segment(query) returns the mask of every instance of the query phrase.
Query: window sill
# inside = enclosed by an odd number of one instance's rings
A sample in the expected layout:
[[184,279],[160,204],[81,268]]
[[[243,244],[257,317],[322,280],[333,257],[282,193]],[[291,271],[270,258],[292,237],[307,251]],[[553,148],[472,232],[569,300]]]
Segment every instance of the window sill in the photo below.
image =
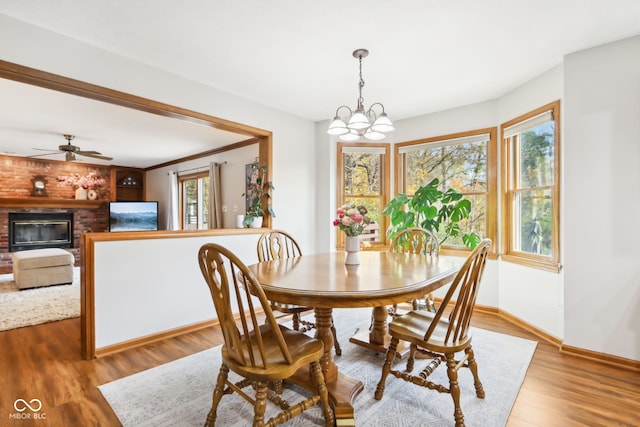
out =
[[558,263],[551,260],[541,260],[520,256],[503,254],[499,256],[503,261],[541,270],[548,271],[554,273],[559,273],[562,267],[562,265]]

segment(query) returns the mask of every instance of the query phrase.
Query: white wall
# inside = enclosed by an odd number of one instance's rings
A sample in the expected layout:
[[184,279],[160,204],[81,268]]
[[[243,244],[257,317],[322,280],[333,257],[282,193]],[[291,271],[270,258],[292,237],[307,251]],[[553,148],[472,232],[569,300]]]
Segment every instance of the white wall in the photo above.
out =
[[226,163],[221,166],[222,207],[226,206],[227,211],[222,214],[223,219],[222,228],[236,228],[236,216],[240,214],[244,215],[246,210],[245,199],[242,195],[245,191],[245,165],[252,163],[258,155],[258,145],[254,144],[229,151],[152,170],[146,173],[146,194],[147,200],[159,200],[159,228],[166,230],[169,201],[169,172],[188,170],[201,167],[208,167],[210,162]]
[[256,244],[258,237],[256,233],[230,236],[184,236],[180,238],[149,239],[95,242],[94,284],[95,300],[95,345],[98,349],[217,318],[209,290],[198,266],[197,255],[200,247],[206,243],[218,243],[230,249],[247,265],[257,262]]
[[565,344],[640,361],[640,228],[637,223],[640,210],[640,35],[632,38],[569,55],[565,59],[565,144],[564,148],[565,168],[565,217],[572,219],[566,221],[565,244]]

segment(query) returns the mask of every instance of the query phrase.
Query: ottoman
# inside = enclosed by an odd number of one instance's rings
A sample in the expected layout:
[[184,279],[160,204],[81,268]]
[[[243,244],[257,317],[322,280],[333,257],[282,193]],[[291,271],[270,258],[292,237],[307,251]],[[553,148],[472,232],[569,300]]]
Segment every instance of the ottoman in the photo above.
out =
[[19,289],[23,289],[54,285],[72,283],[73,279],[73,269],[75,261],[73,254],[62,249],[54,248],[20,251],[12,253],[13,271],[14,280]]

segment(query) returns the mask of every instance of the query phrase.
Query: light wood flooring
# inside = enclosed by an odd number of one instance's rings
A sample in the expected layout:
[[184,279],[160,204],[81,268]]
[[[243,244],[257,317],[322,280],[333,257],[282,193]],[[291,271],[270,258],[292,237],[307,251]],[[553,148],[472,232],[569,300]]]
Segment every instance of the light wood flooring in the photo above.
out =
[[[120,423],[96,386],[172,361],[219,344],[223,341],[218,328],[211,328],[99,359],[87,361],[80,358],[80,319],[76,318],[37,326],[0,332],[0,426],[54,426],[118,426]],[[561,354],[555,346],[540,341],[508,421],[509,426],[640,426],[640,374]],[[476,313],[473,322],[478,327],[536,340],[534,335],[492,314]],[[38,398],[43,406],[40,412],[47,418],[35,420],[10,418],[16,411],[13,406],[16,399],[28,400]]]

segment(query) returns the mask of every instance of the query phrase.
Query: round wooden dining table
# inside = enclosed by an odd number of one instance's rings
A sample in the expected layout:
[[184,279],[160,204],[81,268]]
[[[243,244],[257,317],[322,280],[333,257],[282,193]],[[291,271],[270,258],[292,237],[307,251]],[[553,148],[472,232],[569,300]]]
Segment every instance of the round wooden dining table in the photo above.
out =
[[[248,266],[261,284],[268,299],[281,303],[314,307],[316,327],[315,337],[323,341],[324,349],[321,365],[325,378],[338,425],[343,426],[355,425],[353,401],[363,388],[362,382],[339,372],[333,357],[332,308],[373,307],[373,321],[369,334],[369,341],[376,345],[384,344],[384,338],[387,334],[387,311],[385,306],[422,297],[451,281],[460,267],[454,259],[404,253],[394,253],[383,251],[361,251],[359,255],[360,265],[345,265],[345,252],[322,253],[262,262]],[[308,372],[300,372],[288,381],[313,390],[313,385]]]

